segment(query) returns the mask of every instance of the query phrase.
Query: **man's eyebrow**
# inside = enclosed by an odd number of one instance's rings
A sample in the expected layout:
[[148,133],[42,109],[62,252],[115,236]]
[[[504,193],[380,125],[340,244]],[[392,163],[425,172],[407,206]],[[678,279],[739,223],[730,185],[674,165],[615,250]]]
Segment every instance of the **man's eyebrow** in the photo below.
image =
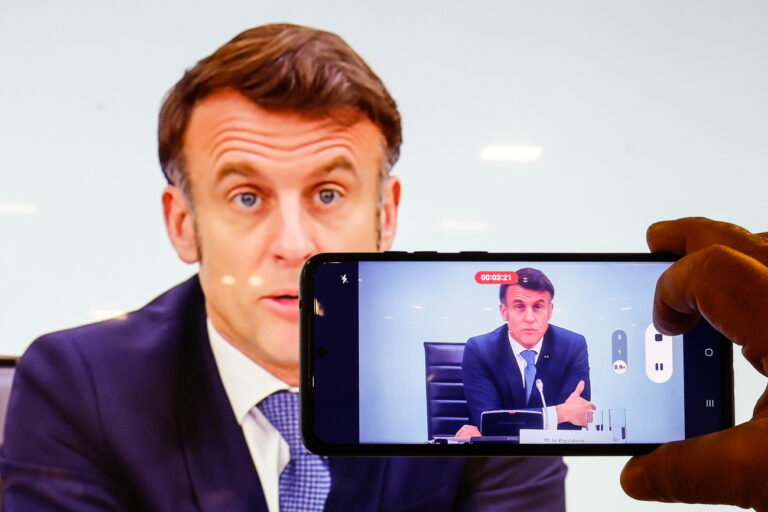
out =
[[[223,165],[216,175],[216,181],[221,181],[231,175],[238,175],[246,177],[258,176],[263,173],[259,169],[254,167],[250,164],[245,162],[233,162]],[[336,170],[348,171],[353,173],[357,170],[350,160],[343,156],[339,156],[330,162],[313,171],[312,174],[319,175],[326,175]]]
[[249,164],[244,162],[232,162],[224,165],[216,174],[216,181],[219,182],[231,175],[239,175],[247,177],[259,175],[261,172]]
[[339,156],[327,164],[314,171],[313,174],[322,174],[320,175],[328,174],[335,170],[340,170],[349,171],[354,173],[356,169],[350,160],[344,156]]

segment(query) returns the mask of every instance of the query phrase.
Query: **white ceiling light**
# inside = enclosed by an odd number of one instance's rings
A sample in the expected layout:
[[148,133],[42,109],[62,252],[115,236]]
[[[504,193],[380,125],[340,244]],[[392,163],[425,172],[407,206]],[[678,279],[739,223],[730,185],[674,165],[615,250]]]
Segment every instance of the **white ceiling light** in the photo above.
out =
[[440,226],[442,231],[473,231],[478,232],[483,231],[487,231],[489,227],[487,221],[481,221],[458,219],[448,219],[441,221]]
[[13,215],[34,215],[39,214],[39,210],[36,204],[24,203],[0,202],[0,214]]
[[123,320],[127,318],[127,312],[122,310],[104,309],[94,309],[90,311],[90,316],[92,320],[96,321],[100,321],[110,319],[119,320]]

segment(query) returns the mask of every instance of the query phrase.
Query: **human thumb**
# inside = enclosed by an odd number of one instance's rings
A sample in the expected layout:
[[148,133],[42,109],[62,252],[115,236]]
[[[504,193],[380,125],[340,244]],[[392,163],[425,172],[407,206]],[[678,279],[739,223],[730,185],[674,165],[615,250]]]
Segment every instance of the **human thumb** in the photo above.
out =
[[621,473],[621,484],[625,492],[634,499],[670,502],[728,504],[768,512],[768,445],[765,441],[768,437],[768,418],[756,418],[749,422],[723,431],[686,440],[665,444],[648,454],[631,458]]
[[570,398],[575,398],[580,397],[585,388],[585,384],[583,380],[580,380],[573,392],[571,393]]

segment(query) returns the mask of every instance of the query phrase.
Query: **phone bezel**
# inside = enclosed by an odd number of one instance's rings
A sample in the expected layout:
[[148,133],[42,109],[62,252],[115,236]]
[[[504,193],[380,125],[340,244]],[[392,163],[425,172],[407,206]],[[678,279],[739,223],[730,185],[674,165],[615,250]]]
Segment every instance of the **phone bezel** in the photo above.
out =
[[[301,425],[302,437],[307,448],[316,453],[329,456],[488,456],[511,455],[531,456],[580,455],[635,455],[650,452],[662,443],[624,444],[455,444],[365,443],[349,444],[329,443],[318,437],[313,428],[317,411],[313,393],[315,380],[314,361],[313,355],[314,347],[311,324],[314,314],[314,277],[318,266],[334,262],[382,261],[489,262],[509,261],[574,262],[663,262],[672,263],[678,260],[679,256],[666,253],[494,253],[474,251],[466,251],[457,253],[391,251],[380,253],[320,253],[310,258],[302,268],[300,284],[300,363]],[[720,334],[720,370],[721,428],[725,429],[734,425],[734,408],[732,358],[732,343]]]

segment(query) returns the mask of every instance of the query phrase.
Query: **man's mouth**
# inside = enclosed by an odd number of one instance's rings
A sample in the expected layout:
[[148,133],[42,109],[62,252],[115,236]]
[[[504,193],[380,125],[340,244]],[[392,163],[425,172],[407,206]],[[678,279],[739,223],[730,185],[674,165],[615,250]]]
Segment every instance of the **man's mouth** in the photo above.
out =
[[278,301],[282,302],[298,300],[298,295],[289,295],[285,294],[287,295],[281,295],[271,296],[272,299]]
[[271,295],[263,296],[262,299],[269,309],[281,316],[291,319],[294,319],[298,317],[299,305],[298,293],[295,291],[278,292]]

